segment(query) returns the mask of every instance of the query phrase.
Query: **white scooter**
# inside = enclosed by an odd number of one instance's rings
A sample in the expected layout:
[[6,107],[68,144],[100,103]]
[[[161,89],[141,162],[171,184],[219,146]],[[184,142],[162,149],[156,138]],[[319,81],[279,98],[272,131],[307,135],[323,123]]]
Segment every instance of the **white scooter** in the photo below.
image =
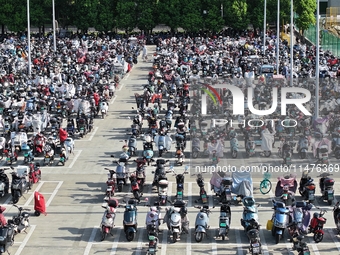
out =
[[100,102],[99,108],[102,116],[102,119],[104,119],[107,114],[108,110],[108,103],[104,101],[105,102]]
[[196,217],[195,226],[195,238],[196,242],[201,242],[204,236],[204,235],[208,234],[206,232],[209,227],[209,214],[212,212],[209,210],[209,206],[202,206],[204,207],[198,206],[194,206],[195,208],[200,209],[200,210]]

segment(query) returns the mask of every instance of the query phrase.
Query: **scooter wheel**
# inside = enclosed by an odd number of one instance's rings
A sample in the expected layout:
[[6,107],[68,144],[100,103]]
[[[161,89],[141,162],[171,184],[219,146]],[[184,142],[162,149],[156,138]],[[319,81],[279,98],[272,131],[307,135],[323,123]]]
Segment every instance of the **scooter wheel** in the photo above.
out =
[[315,233],[313,237],[313,240],[317,243],[321,242],[323,239],[323,234],[321,233]]
[[271,151],[268,151],[264,152],[265,157],[270,157],[271,153]]
[[199,232],[198,231],[195,235],[195,241],[197,242],[201,242],[203,238],[203,233]]
[[39,217],[41,213],[39,211],[35,211],[34,214],[34,215],[38,217],[38,215]]
[[175,232],[173,234],[173,242],[176,243],[178,238],[178,234],[179,233]]

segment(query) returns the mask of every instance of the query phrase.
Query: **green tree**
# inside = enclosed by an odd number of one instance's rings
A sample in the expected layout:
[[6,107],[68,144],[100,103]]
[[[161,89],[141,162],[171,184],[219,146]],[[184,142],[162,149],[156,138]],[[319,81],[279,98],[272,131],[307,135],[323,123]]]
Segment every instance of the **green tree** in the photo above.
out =
[[277,21],[277,2],[280,1],[280,23],[282,23],[284,21],[288,21],[290,18],[290,0],[267,0],[267,22],[270,23],[276,23]]
[[107,32],[112,30],[115,26],[116,8],[117,3],[116,1],[108,0],[100,0],[98,4],[98,6],[97,17],[95,26],[96,30],[101,31]]
[[210,31],[215,32],[219,32],[224,26],[224,21],[221,15],[221,13],[220,6],[216,5],[212,5],[209,9],[205,21],[205,27]]
[[123,0],[118,0],[117,7],[117,14],[116,18],[117,22],[117,28],[122,29],[127,33],[131,32],[136,26],[136,16],[135,16],[137,4],[135,1]]
[[55,11],[56,19],[58,22],[58,26],[61,28],[67,28],[67,26],[72,25],[73,25],[73,19],[72,21],[73,14],[73,10],[75,9],[73,0],[56,0],[55,3]]
[[315,16],[316,6],[317,8],[316,1],[314,0],[300,0],[298,1],[294,1],[294,9],[298,16],[295,21],[295,22],[297,26],[300,30],[302,35],[303,35],[305,30],[306,30],[311,26],[309,25],[315,24],[316,20]]
[[86,33],[90,27],[92,27],[97,23],[95,23],[97,16],[97,7],[98,1],[94,0],[75,0],[73,4],[72,22],[81,32]]
[[14,12],[14,6],[12,1],[10,0],[0,0],[0,7],[1,5],[0,12],[0,21],[2,33],[3,35],[5,31],[5,26],[10,24],[11,22],[11,18]]
[[26,1],[24,2],[20,0],[12,0],[13,6],[14,6],[12,15],[10,17],[10,23],[8,23],[8,28],[10,31],[17,32],[21,32],[26,30],[27,28],[27,8]]
[[52,1],[50,0],[31,0],[30,3],[30,18],[31,26],[38,27],[39,29],[39,33],[44,33],[44,30],[45,24],[51,24],[52,26]]
[[160,24],[164,24],[170,27],[172,33],[176,31],[177,29],[183,25],[182,22],[182,18],[181,11],[183,6],[182,5],[183,0],[159,0],[158,4],[157,5],[158,9],[158,13],[157,18],[158,16],[157,23]]
[[182,16],[181,27],[187,32],[197,32],[202,28],[203,24],[203,15],[200,9],[196,7],[200,5],[200,0],[183,0],[182,3],[181,18]]
[[136,13],[137,23],[137,27],[141,30],[142,30],[147,34],[149,34],[156,25],[157,25],[155,15],[157,8],[157,4],[155,0],[139,0],[137,3]]
[[229,4],[225,9],[226,19],[227,25],[235,29],[239,29],[239,30],[247,28],[250,20],[248,14],[249,12],[254,10],[248,10],[247,0],[230,0]]

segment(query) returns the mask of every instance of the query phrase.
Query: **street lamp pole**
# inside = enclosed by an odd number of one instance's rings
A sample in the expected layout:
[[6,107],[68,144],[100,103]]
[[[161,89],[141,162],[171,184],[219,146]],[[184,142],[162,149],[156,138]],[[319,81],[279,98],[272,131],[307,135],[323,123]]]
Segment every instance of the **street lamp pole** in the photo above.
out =
[[294,34],[293,23],[293,14],[294,16],[293,7],[293,0],[291,0],[291,11],[290,16],[291,14],[290,25],[290,86],[293,87],[293,63],[294,65],[293,59],[294,61],[293,54],[294,54],[293,49],[293,38]]
[[30,30],[30,13],[29,0],[27,0],[27,32],[28,48],[28,75],[30,78],[31,74],[31,47]]
[[53,48],[55,52],[56,50],[56,27],[55,12],[55,2],[56,1],[52,0],[52,4],[53,20]]
[[264,23],[263,38],[263,55],[265,55],[266,38],[266,12],[267,4],[267,0],[264,0]]
[[280,33],[280,26],[279,22],[280,18],[280,0],[277,0],[277,38],[276,43],[277,41],[276,50],[276,57],[277,71],[276,69],[277,73],[278,75],[279,73],[279,49]]
[[319,0],[316,0],[317,4],[316,25],[316,66],[315,73],[316,77],[315,100],[316,100],[315,105],[315,118],[318,118],[319,116],[319,73],[319,67],[320,59],[319,61],[320,55],[320,26],[319,22],[320,10],[320,5]]

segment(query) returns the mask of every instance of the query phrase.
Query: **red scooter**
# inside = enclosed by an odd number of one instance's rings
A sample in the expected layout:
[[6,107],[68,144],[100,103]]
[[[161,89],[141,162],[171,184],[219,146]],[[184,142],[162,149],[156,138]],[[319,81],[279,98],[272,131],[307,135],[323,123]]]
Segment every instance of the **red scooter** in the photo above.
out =
[[142,193],[140,191],[140,187],[139,183],[137,179],[137,176],[135,174],[131,174],[130,179],[132,192],[134,196],[134,197],[137,201],[139,203],[140,201],[140,197],[141,199]]
[[15,161],[16,163],[18,156],[18,154],[16,149],[13,150],[13,153],[11,148],[3,150],[3,154],[4,153],[6,157],[6,161],[8,165],[13,165],[11,164]]
[[46,141],[45,137],[41,134],[37,134],[34,138],[34,152],[35,156],[39,156],[37,155],[43,153]]
[[138,158],[134,161],[137,163],[136,171],[136,175],[137,181],[139,185],[139,189],[142,196],[143,194],[143,190],[146,176],[145,175],[145,166],[147,162],[144,158]]
[[41,179],[41,174],[40,165],[41,164],[37,163],[35,165],[32,163],[30,163],[29,166],[30,169],[29,174],[29,178],[30,186],[31,188],[33,184],[39,182]]
[[320,213],[314,213],[313,218],[312,218],[310,223],[308,232],[314,234],[313,238],[316,243],[318,243],[322,241],[323,240],[324,232],[323,228],[326,222],[326,218],[323,217],[323,216],[327,211],[322,209],[321,208]]
[[113,176],[115,173],[115,171],[113,170],[111,170],[107,168],[104,169],[109,171],[108,176],[108,180],[106,182],[107,186],[106,191],[106,198],[104,199],[108,199],[107,200],[114,196],[116,183],[115,181],[115,177],[114,179]]

